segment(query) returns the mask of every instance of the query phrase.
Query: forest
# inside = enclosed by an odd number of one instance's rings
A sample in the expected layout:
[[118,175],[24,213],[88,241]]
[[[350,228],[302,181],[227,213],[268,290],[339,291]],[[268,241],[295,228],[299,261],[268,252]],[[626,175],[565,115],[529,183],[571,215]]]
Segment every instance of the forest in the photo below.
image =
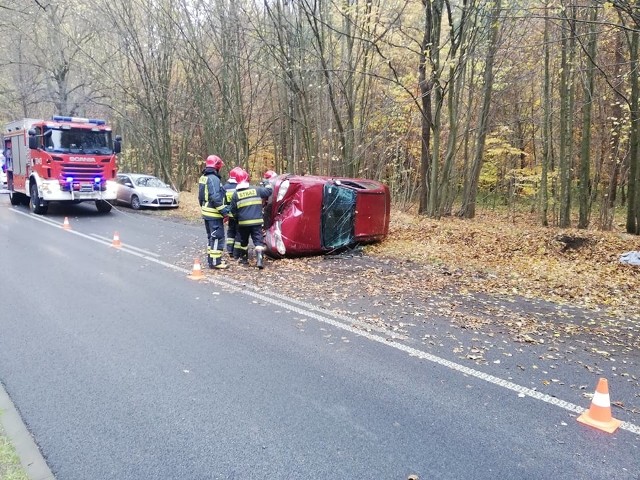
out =
[[543,226],[613,229],[615,212],[623,212],[626,233],[640,234],[640,0],[263,0],[0,0],[0,113],[3,123],[22,118],[49,118],[52,114],[106,118],[125,141],[119,168],[158,175],[181,190],[192,190],[208,153],[220,154],[228,167],[243,166],[257,179],[266,168],[281,172],[373,178],[387,183],[397,209],[416,208],[421,215],[435,220],[449,215],[473,219],[478,205],[491,203],[511,209],[527,208]]

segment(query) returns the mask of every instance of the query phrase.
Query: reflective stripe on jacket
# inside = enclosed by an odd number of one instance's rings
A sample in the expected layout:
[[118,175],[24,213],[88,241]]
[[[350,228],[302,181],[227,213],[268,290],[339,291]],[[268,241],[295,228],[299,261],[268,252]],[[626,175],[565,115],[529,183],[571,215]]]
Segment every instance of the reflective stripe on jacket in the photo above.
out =
[[202,176],[199,179],[199,189],[198,198],[203,218],[223,218],[226,207],[224,204],[224,190],[221,184],[220,179],[216,171],[212,169],[205,169]]
[[[230,205],[234,193],[237,187],[237,183],[233,182],[228,182],[224,185],[225,197],[225,205]],[[233,218],[233,216],[230,212],[228,217]]]
[[231,204],[231,213],[237,221],[238,226],[243,226],[262,225],[263,221],[263,200],[269,197],[273,191],[270,188],[250,186],[246,188],[240,188],[235,191],[232,197]]

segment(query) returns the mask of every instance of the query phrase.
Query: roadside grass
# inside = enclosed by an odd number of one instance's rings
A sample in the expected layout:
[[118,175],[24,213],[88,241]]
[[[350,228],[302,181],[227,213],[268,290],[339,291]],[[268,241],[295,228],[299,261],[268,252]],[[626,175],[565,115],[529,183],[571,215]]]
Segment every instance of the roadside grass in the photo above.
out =
[[[12,444],[6,436],[1,423],[0,424],[0,479],[5,480],[30,480],[22,467],[20,460]],[[3,412],[0,411],[0,418]]]

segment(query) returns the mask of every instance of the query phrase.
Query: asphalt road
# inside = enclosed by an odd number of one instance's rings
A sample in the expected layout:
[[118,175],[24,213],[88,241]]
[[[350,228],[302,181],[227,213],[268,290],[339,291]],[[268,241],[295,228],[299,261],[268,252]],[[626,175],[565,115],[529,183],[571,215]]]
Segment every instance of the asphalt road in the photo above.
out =
[[[116,479],[405,479],[412,474],[422,479],[583,479],[640,479],[640,426],[629,420],[613,435],[576,423],[578,404],[540,393],[503,377],[460,365],[455,357],[435,356],[416,345],[392,341],[389,332],[363,329],[343,317],[279,294],[277,285],[259,290],[241,282],[225,283],[234,271],[208,273],[205,282],[189,279],[192,246],[204,241],[204,228],[119,209],[103,216],[88,204],[53,210],[45,217],[31,215],[26,207],[11,207],[6,195],[0,195],[0,379],[57,480]],[[125,244],[118,250],[110,245],[116,230]],[[61,228],[65,215],[70,219],[71,231]]]

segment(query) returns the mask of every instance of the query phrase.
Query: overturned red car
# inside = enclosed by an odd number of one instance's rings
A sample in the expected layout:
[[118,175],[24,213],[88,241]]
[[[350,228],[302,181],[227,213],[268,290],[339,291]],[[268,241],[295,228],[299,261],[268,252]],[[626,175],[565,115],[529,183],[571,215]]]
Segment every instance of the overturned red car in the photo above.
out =
[[388,235],[390,215],[390,193],[387,186],[379,182],[365,179],[313,176],[301,176],[285,174],[271,179],[273,193],[265,207],[265,241],[268,254],[274,257],[291,257],[331,253],[361,244],[374,243],[382,240]]

